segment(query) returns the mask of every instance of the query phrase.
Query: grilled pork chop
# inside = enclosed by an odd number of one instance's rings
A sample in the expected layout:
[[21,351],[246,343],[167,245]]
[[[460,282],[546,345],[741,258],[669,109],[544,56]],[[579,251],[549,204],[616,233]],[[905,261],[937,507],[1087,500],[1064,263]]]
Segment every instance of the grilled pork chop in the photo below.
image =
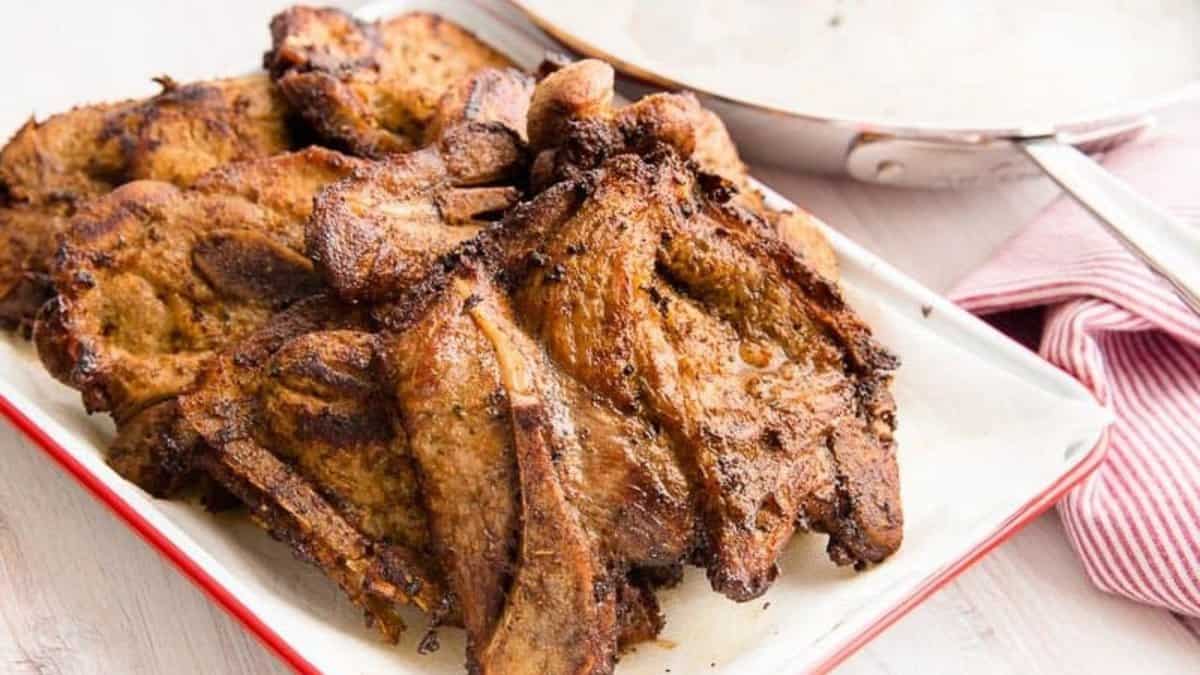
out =
[[405,290],[426,276],[434,262],[460,244],[477,235],[487,223],[480,217],[500,213],[515,203],[520,194],[515,184],[521,183],[527,161],[523,133],[533,85],[527,76],[514,70],[482,69],[463,79],[443,97],[431,127],[438,135],[423,149],[373,163],[318,193],[308,231],[308,250],[334,289],[345,299],[380,301]]
[[385,300],[419,282],[439,258],[479,233],[487,223],[478,216],[501,212],[517,202],[520,193],[512,184],[525,164],[523,145],[513,130],[497,123],[473,122],[449,129],[438,143],[416,152],[395,156],[371,165],[322,191],[316,198],[312,221],[308,229],[308,249],[332,286],[345,300]]
[[734,203],[732,185],[690,169],[669,149],[645,159],[627,153],[605,161],[599,170],[559,184],[513,212],[499,231],[509,263],[523,260],[524,269],[513,276],[515,313],[564,371],[626,412],[661,426],[690,475],[706,537],[705,562],[715,589],[742,601],[763,593],[776,574],[775,560],[798,523],[831,534],[830,553],[836,562],[862,564],[879,561],[898,547],[901,527],[888,380],[895,361],[872,341],[868,329],[842,302],[836,287],[811,270],[760,217]]
[[467,634],[469,659],[483,648],[504,607],[507,582],[512,573],[516,531],[519,524],[518,481],[507,402],[494,355],[481,334],[461,311],[463,299],[450,298],[434,304],[418,325],[395,336],[385,336],[385,356],[400,413],[422,485],[435,547],[449,586],[460,604]]
[[[411,604],[429,613],[431,623],[460,623],[463,619],[452,595],[446,592],[438,559],[433,555],[427,514],[406,433],[397,420],[397,409],[375,366],[381,339],[372,332],[363,310],[322,296],[312,296],[275,315],[263,328],[208,362],[192,392],[179,398],[186,423],[206,442],[195,463],[248,505],[252,518],[293,549],[299,558],[312,562],[344,590],[388,640],[395,641],[405,626],[397,608]],[[618,641],[624,647],[655,637],[663,624],[653,595],[643,578],[620,580],[617,590]],[[487,504],[457,504],[462,513],[472,513]],[[497,569],[509,568],[506,559]]]
[[613,108],[613,68],[606,63],[588,58],[556,69],[538,84],[530,108],[528,126],[531,145],[537,154],[532,179],[535,189],[599,166],[607,157],[629,152],[646,152],[658,144],[670,145],[681,156],[693,160],[702,171],[719,175],[735,185],[734,201],[763,217],[807,259],[811,267],[830,280],[838,278],[836,256],[812,218],[800,212],[775,210],[767,206],[762,194],[755,188],[721,119],[700,105],[690,93],[653,94],[622,108]]
[[[171,493],[184,475],[191,446],[171,431],[136,418],[148,413],[170,421],[170,401],[191,385],[201,366],[224,346],[255,331],[277,310],[323,289],[323,282],[303,253],[303,230],[317,189],[349,174],[362,161],[314,147],[305,151],[221,167],[206,174],[187,190],[159,181],[134,181],[99,199],[75,220],[55,262],[52,279],[59,295],[40,313],[35,336],[41,360],[57,378],[82,392],[87,410],[111,412],[119,430],[113,464],[121,473],[156,495]],[[161,461],[163,453],[179,457],[177,461]]]
[[412,604],[440,619],[451,609],[436,563],[430,558],[428,529],[404,433],[396,423],[394,406],[374,375],[377,340],[368,330],[363,312],[321,296],[313,296],[276,315],[267,325],[206,365],[193,392],[179,400],[187,421],[208,443],[196,462],[250,507],[251,516],[303,558],[319,566],[367,614],[368,620],[393,642],[405,626],[396,611],[397,604]]
[[67,221],[89,201],[130,180],[151,179],[187,186],[209,169],[228,162],[264,157],[285,151],[295,143],[288,124],[286,104],[266,75],[251,76],[181,85],[163,77],[163,92],[149,99],[81,107],[40,122],[28,121],[0,152],[0,325],[30,327],[35,312],[51,293],[48,278],[50,262]]
[[[316,195],[324,188],[347,178],[350,199],[343,188],[321,202],[349,209],[325,236],[352,251],[374,251],[374,241],[362,237],[354,219],[371,215],[353,201],[355,188],[369,176],[388,176],[387,167],[315,147],[254,162],[232,163],[208,172],[186,191],[156,180],[133,182],[96,201],[76,220],[55,264],[53,279],[60,296],[47,305],[38,326],[39,355],[55,377],[81,390],[89,411],[110,411],[119,424],[111,456],[113,465],[124,475],[155,495],[168,495],[187,482],[189,459],[195,449],[195,435],[172,421],[178,417],[171,400],[190,385],[199,369],[214,353],[261,327],[274,312],[325,287],[305,252],[308,248],[322,267],[335,268],[347,253],[305,245],[305,233]],[[527,107],[528,83],[517,73],[482,71],[453,87],[438,108],[437,125],[444,137],[430,147],[395,162],[428,169],[412,197],[430,213],[468,225],[474,209],[489,211],[504,207],[516,197],[512,188],[485,188],[482,192],[450,190],[450,184],[492,181],[513,176],[524,161],[523,146],[515,132],[484,116]],[[152,407],[154,420],[133,418]],[[401,205],[401,216],[418,214]]]
[[617,643],[615,582],[608,578],[602,559],[592,546],[572,494],[561,474],[558,454],[570,433],[563,425],[565,410],[556,410],[553,378],[535,344],[517,328],[503,300],[484,284],[469,285],[455,283],[450,297],[465,304],[463,309],[492,350],[506,397],[519,485],[521,521],[514,574],[504,609],[486,643],[479,649],[480,672],[499,674],[582,673],[611,673]]
[[263,62],[294,107],[324,140],[355,155],[378,157],[419,148],[438,136],[430,127],[441,97],[459,82],[479,69],[512,67],[509,60],[458,25],[432,14],[412,11],[381,22],[362,22],[337,9],[295,6],[277,15],[271,22],[273,45]]
[[468,639],[468,663],[473,673],[610,673],[618,646],[653,637],[662,625],[652,593],[624,576],[632,562],[679,562],[689,549],[691,531],[685,482],[676,470],[673,485],[656,484],[644,460],[621,453],[653,439],[633,421],[620,420],[563,379],[549,365],[539,347],[514,322],[506,297],[476,270],[464,268],[450,278],[413,325],[390,332],[385,339],[389,373],[423,487],[435,543],[451,587],[462,608]]

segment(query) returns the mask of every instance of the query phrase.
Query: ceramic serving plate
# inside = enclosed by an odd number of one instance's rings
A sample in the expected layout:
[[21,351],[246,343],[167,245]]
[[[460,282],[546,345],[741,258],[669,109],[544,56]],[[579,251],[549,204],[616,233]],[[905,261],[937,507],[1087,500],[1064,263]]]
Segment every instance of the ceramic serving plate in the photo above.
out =
[[[618,673],[794,673],[827,670],[1046,508],[1099,463],[1098,442],[1110,418],[1078,383],[832,230],[826,230],[841,259],[846,296],[902,361],[894,389],[899,411],[899,454],[906,525],[904,546],[892,559],[862,574],[834,567],[824,556],[824,536],[797,536],[783,558],[781,577],[761,600],[737,605],[710,591],[703,574],[692,569],[681,586],[660,594],[668,622],[660,640],[621,658]],[[408,620],[411,629],[398,646],[383,645],[329,581],[237,514],[210,515],[196,505],[154,500],[115,474],[103,461],[102,450],[113,430],[105,418],[86,416],[76,394],[46,376],[28,343],[10,336],[0,341],[0,412],[298,671],[395,674],[462,673],[463,641],[461,630],[442,630],[440,652],[422,657],[415,649],[424,621],[414,613]],[[433,2],[391,2],[369,5],[360,14],[371,19],[415,8],[437,11],[463,24],[528,68],[537,64],[546,43],[538,32],[511,13],[456,0]],[[791,205],[772,193],[776,206]]]

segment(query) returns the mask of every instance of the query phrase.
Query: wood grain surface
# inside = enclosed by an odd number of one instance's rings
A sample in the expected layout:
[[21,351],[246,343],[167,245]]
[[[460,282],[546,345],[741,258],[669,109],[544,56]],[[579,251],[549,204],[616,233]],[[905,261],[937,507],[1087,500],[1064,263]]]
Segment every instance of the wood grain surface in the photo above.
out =
[[[284,673],[284,666],[9,425],[0,425],[0,673]],[[1034,522],[855,655],[840,670],[849,673],[1188,673],[1200,669],[1200,641],[1169,614],[1097,592],[1088,584],[1053,512]],[[6,94],[0,98],[0,131],[14,129],[32,112],[43,115],[85,100],[151,93],[148,77],[166,72],[182,80],[243,71],[256,62],[267,41],[266,20],[282,2],[220,0],[201,3],[117,2],[4,3],[0,11],[0,63],[6,64]],[[936,290],[946,290],[1055,196],[1055,189],[1042,180],[966,192],[900,191],[758,168],[756,176]]]

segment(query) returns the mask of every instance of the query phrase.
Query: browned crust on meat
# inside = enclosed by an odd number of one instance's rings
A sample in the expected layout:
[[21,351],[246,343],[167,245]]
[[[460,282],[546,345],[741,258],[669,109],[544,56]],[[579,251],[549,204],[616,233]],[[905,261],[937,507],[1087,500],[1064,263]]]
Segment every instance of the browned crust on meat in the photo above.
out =
[[116,177],[118,183],[141,179],[155,179],[186,187],[210,169],[224,164],[266,157],[290,150],[295,143],[289,122],[290,110],[280,92],[263,73],[240,77],[184,84],[179,84],[168,78],[159,78],[162,92],[106,119],[98,140],[107,145],[113,144],[121,150],[123,165]]
[[249,506],[253,517],[303,559],[317,565],[348,594],[386,638],[394,641],[403,627],[395,606],[410,603],[442,619],[451,609],[436,566],[428,557],[426,520],[417,503],[403,432],[394,424],[383,388],[363,377],[374,361],[375,337],[361,331],[367,327],[361,311],[319,296],[301,301],[234,348],[211,361],[200,376],[195,391],[179,399],[187,421],[208,443],[196,462]]
[[53,294],[48,275],[60,232],[88,201],[104,195],[120,184],[139,179],[153,179],[185,186],[210,169],[225,163],[268,156],[288,150],[292,143],[286,104],[271,81],[263,74],[182,85],[161,77],[162,93],[144,100],[80,107],[39,122],[29,120],[0,152],[0,207],[6,200],[13,208],[0,211],[0,325],[28,326],[39,307]]
[[354,154],[373,157],[411,150],[429,136],[427,129],[435,116],[439,100],[457,83],[480,68],[506,68],[514,64],[463,28],[432,13],[410,12],[379,22],[362,22],[337,9],[296,6],[278,14],[271,22],[273,45],[263,62],[292,104],[323,139]]
[[618,648],[619,652],[627,652],[640,643],[656,640],[666,623],[652,586],[644,580],[636,577],[632,577],[619,584],[617,592],[617,620],[619,625]]
[[[256,330],[277,310],[324,287],[303,251],[303,232],[315,191],[349,173],[359,162],[327,150],[313,148],[301,152],[222,167],[198,179],[194,188],[186,190],[158,181],[134,181],[96,201],[75,221],[54,262],[53,280],[59,294],[43,309],[34,333],[40,357],[53,376],[81,391],[87,410],[111,412],[120,427],[148,406],[170,399],[188,388],[202,365],[225,345]],[[140,470],[133,477],[151,475]]]
[[[245,253],[263,262],[277,256],[283,270],[312,267],[301,255],[304,224],[316,189],[350,172],[359,164],[334,152],[313,147],[299,153],[220,168],[201,179],[193,190],[183,190],[165,182],[141,181],[126,184],[100,200],[84,216],[72,221],[69,239],[62,244],[54,265],[54,282],[60,293],[38,326],[39,353],[48,369],[59,379],[82,390],[90,411],[114,411],[119,418],[139,408],[148,397],[144,390],[126,391],[113,359],[145,346],[147,354],[183,354],[212,348],[246,333],[248,326],[227,315],[220,327],[196,335],[190,343],[179,344],[180,337],[152,332],[148,343],[116,348],[110,326],[95,312],[104,309],[112,318],[156,332],[171,326],[151,325],[153,319],[124,288],[109,285],[131,277],[174,290],[183,302],[212,306],[216,315],[221,304],[247,304],[253,315],[243,318],[254,325],[277,307],[320,288],[285,275],[258,297],[246,296]],[[160,376],[182,382],[163,389],[175,393],[190,381],[192,373],[171,371]],[[174,316],[181,329],[197,315],[186,313]],[[249,234],[241,246],[230,245],[243,232]],[[147,251],[171,255],[161,259]]]
[[504,610],[478,656],[479,672],[512,674],[569,673],[580,675],[611,673],[615,660],[617,629],[615,586],[591,541],[573,501],[570,489],[562,480],[555,456],[561,446],[560,430],[546,399],[552,394],[534,344],[513,323],[498,298],[481,285],[469,290],[479,300],[466,309],[495,352],[498,369],[507,395],[519,481],[521,525],[513,579]]
[[527,119],[532,95],[534,91],[533,80],[526,74],[514,68],[482,68],[456,82],[440,99],[435,115],[425,130],[424,140],[426,144],[436,143],[455,126],[472,122],[492,123],[499,124],[512,130],[523,140],[527,139]]
[[728,182],[735,201],[770,222],[818,273],[835,282],[838,276],[836,255],[813,219],[803,212],[778,211],[767,206],[761,193],[753,187],[748,171],[719,115],[703,108],[690,93],[653,94],[620,109],[613,106],[614,71],[607,63],[587,58],[557,69],[537,84],[531,105],[528,124],[532,147],[538,154],[530,180],[535,190],[597,167],[607,158],[624,153],[648,154],[663,144],[694,163],[702,171],[720,176]]
[[409,439],[429,517],[434,546],[449,585],[461,607],[468,640],[468,662],[476,662],[503,609],[520,515],[516,472],[506,400],[492,351],[462,309],[467,298],[460,293],[432,291],[422,321],[404,332],[385,334],[386,377],[392,386]]
[[[892,425],[895,417],[887,386],[896,360],[876,344],[865,324],[846,306],[835,284],[817,272],[778,236],[772,226],[735,199],[736,188],[715,176],[695,172],[669,151],[658,151],[647,161],[626,153],[604,162],[599,170],[562,182],[512,213],[498,233],[512,279],[533,278],[547,305],[518,301],[518,314],[543,334],[560,366],[625,410],[649,415],[674,436],[682,458],[691,465],[708,532],[706,561],[715,588],[743,601],[763,592],[775,576],[774,562],[797,524],[831,533],[830,552],[835,562],[861,565],[881,560],[899,545],[901,525]],[[729,407],[745,406],[748,423],[719,417],[685,392],[703,385],[675,379],[669,359],[683,358],[705,375],[706,389],[734,376],[718,366],[724,348],[731,358],[769,365],[771,350],[781,350],[802,369],[816,367],[813,382],[829,390],[798,387],[766,367],[762,375],[795,397],[785,415],[752,399],[720,399]],[[617,260],[630,267],[628,280],[608,279],[606,270]],[[756,466],[774,453],[794,457],[778,469]],[[584,278],[599,286],[575,295],[557,296]],[[731,379],[720,397],[734,396],[741,388]],[[567,239],[558,230],[578,218]],[[610,293],[612,305],[590,306]],[[758,427],[762,439],[743,436]],[[618,240],[622,253],[607,250]]]
[[192,426],[184,421],[176,398],[169,398],[134,413],[119,426],[117,435],[109,447],[107,461],[119,474],[138,485],[155,497],[167,497],[181,493],[184,489],[194,484],[198,476],[194,463],[196,455],[204,450],[203,441]]
[[368,165],[322,191],[315,200],[313,215],[307,231],[308,249],[328,283],[345,299],[379,301],[397,297],[426,277],[439,259],[479,233],[488,223],[478,217],[503,211],[516,202],[520,192],[502,183],[515,181],[526,162],[523,145],[513,130],[497,123],[472,122],[449,129],[441,141],[422,150]]
[[[738,249],[763,266],[765,284],[759,291],[761,299],[781,285],[793,312],[808,319],[821,329],[816,337],[835,346],[840,359],[831,365],[844,369],[848,382],[849,407],[833,422],[824,443],[834,466],[837,500],[832,510],[820,509],[799,514],[800,524],[830,534],[829,554],[836,563],[861,566],[882,561],[901,544],[903,519],[900,506],[898,466],[895,453],[895,405],[890,392],[893,371],[900,365],[898,359],[876,342],[869,327],[845,302],[837,285],[818,271],[767,222],[744,203],[731,198],[724,185],[701,177],[695,184],[700,201],[697,212],[710,215],[716,223],[713,235],[734,240]],[[791,333],[797,324],[787,326],[777,317],[759,316],[777,306],[764,301],[758,309],[736,297],[721,299],[705,296],[716,312],[729,320],[746,323],[745,334],[765,333],[796,350],[800,337]],[[751,269],[741,264],[744,285],[736,289],[742,292],[750,283]]]

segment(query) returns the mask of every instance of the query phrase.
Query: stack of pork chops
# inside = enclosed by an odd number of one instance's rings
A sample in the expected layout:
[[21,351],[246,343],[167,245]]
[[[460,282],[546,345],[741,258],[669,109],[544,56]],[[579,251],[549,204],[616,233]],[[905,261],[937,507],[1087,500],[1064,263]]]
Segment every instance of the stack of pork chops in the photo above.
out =
[[833,562],[862,568],[896,551],[902,530],[890,381],[896,362],[839,294],[835,257],[810,218],[769,209],[753,188],[722,123],[688,94],[656,94],[619,109],[613,105],[613,70],[601,61],[547,62],[534,77],[451,21],[421,12],[367,24],[336,10],[295,7],[274,18],[265,74],[189,85],[162,79],[163,92],[147,100],[82,107],[21,128],[0,154],[0,322],[32,335],[43,363],[58,379],[80,391],[87,409],[117,421],[108,461],[123,475],[158,497],[232,494],[266,530],[324,571],[390,640],[404,629],[397,608],[414,604],[436,624],[466,628],[468,670],[480,673],[609,673],[623,648],[655,637],[663,625],[654,590],[677,582],[685,564],[705,568],[714,590],[740,602],[762,595],[778,574],[777,559],[796,531],[825,533]]

